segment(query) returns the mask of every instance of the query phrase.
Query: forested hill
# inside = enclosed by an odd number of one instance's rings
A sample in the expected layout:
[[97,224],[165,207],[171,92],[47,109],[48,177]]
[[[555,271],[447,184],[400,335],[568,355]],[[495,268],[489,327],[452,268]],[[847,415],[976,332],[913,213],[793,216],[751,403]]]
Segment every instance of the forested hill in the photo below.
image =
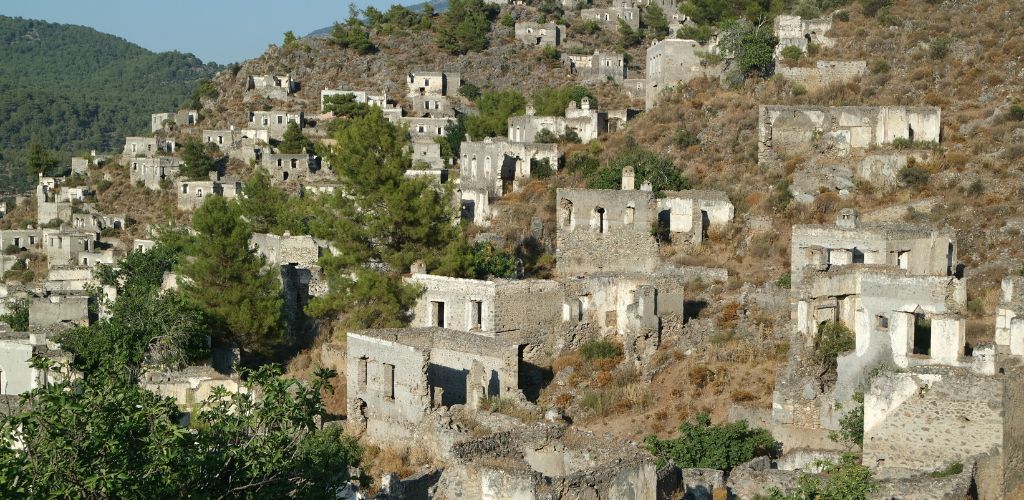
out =
[[35,140],[48,148],[59,152],[61,167],[70,155],[94,149],[106,151],[118,148],[126,136],[147,133],[150,113],[177,110],[185,103],[199,81],[212,76],[220,67],[215,64],[205,64],[193,55],[174,52],[154,53],[118,37],[102,33],[87,27],[0,16],[0,118],[0,193],[30,185],[24,170],[24,153],[30,141]]

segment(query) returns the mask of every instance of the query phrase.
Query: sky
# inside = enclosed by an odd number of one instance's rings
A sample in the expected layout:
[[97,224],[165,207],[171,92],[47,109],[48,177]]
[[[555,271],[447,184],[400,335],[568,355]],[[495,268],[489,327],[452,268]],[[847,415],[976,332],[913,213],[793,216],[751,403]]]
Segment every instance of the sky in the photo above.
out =
[[[102,32],[118,36],[143,47],[158,52],[175,50],[194,54],[205,62],[229,63],[257,57],[272,43],[280,44],[285,32],[290,30],[300,37],[348,17],[349,0],[178,0],[157,2],[153,0],[1,0],[0,15],[37,19],[53,22],[88,26]],[[361,9],[371,5],[383,10],[395,3],[407,3],[400,0],[352,0],[353,5]]]

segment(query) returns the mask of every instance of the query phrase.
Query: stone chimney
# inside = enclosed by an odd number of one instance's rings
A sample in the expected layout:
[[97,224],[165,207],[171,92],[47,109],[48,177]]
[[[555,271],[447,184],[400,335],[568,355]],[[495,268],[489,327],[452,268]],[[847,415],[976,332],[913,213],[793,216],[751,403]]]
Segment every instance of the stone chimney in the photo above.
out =
[[836,220],[836,224],[839,228],[846,229],[856,229],[859,223],[859,214],[856,210],[849,208],[840,210]]
[[534,116],[535,114],[535,108],[532,102],[526,104],[526,115],[529,116]]
[[584,96],[581,100],[581,104],[580,106],[582,110],[589,110],[591,109],[591,105],[589,97]]
[[641,191],[652,192],[653,188],[652,184],[648,181],[644,181],[641,185],[640,189]]
[[635,171],[633,166],[627,166],[622,169],[622,174],[621,189],[631,191],[636,189],[635,178]]

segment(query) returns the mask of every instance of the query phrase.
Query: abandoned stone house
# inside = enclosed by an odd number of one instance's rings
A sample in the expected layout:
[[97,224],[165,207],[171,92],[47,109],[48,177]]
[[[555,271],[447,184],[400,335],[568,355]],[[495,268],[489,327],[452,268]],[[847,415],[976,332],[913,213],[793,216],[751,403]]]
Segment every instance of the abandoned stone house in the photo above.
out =
[[775,73],[793,82],[801,85],[808,90],[812,90],[853,81],[868,74],[866,61],[817,61],[814,67],[790,67],[776,63]]
[[627,2],[622,2],[614,6],[601,8],[591,8],[581,9],[580,13],[580,17],[584,22],[589,21],[593,21],[601,25],[615,27],[620,19],[633,29],[639,29],[641,17],[641,13],[639,8],[631,5]]
[[233,127],[229,129],[215,130],[202,130],[203,142],[217,145],[218,149],[232,158],[235,158],[247,163],[251,161],[262,161],[263,153],[268,150],[270,139],[269,129],[237,129]]
[[84,231],[99,232],[105,229],[122,229],[126,227],[127,219],[124,214],[109,215],[98,212],[90,204],[86,204],[81,212],[76,212],[72,214],[71,223],[71,227],[77,230]]
[[813,44],[824,47],[834,46],[834,41],[826,36],[827,32],[831,30],[832,24],[831,18],[803,19],[799,16],[787,15],[780,15],[775,18],[773,23],[774,33],[778,40],[776,47],[776,58],[786,46],[794,46],[799,48],[806,53],[808,45]]
[[519,362],[519,346],[502,338],[434,327],[422,328],[371,330],[348,333],[346,358],[348,419],[351,430],[364,432],[367,437],[377,443],[407,446],[414,443],[433,450],[448,447],[426,441],[439,439],[439,433],[427,431],[424,427],[432,425],[432,410],[460,405],[476,405],[483,397],[511,397],[518,392]]
[[516,22],[514,28],[515,39],[528,46],[549,47],[557,47],[562,43],[566,32],[566,26],[554,23]]
[[668,240],[674,244],[698,244],[704,240],[711,229],[725,225],[734,218],[734,209],[724,193],[712,191],[665,192],[663,198],[656,198],[649,189],[635,190],[635,175],[631,166],[623,169],[622,190],[578,189],[557,189],[557,266],[560,272],[571,274],[594,272],[650,272],[659,267],[660,263],[657,241],[651,230],[656,224]]
[[438,118],[455,118],[456,112],[448,97],[442,96],[417,96],[411,97],[411,116]]
[[78,157],[71,157],[71,170],[72,174],[86,175],[90,164],[90,158]]
[[646,100],[646,95],[647,83],[646,78],[638,79],[636,78],[622,79],[622,90],[633,99],[642,99]]
[[304,183],[315,182],[330,182],[336,179],[331,169],[323,168],[321,158],[317,156],[304,153],[300,154],[290,154],[270,153],[263,156],[262,165],[267,171],[272,183],[279,184],[291,181]]
[[592,109],[589,98],[583,97],[578,107],[575,101],[570,101],[564,117],[554,116],[535,116],[532,104],[528,105],[526,109],[526,115],[509,117],[508,122],[508,139],[513,142],[528,143],[536,142],[537,135],[546,130],[558,136],[562,136],[568,131],[573,131],[578,135],[581,142],[586,143],[596,139],[608,130],[607,113]]
[[295,92],[299,89],[299,82],[293,79],[290,73],[286,75],[253,75],[248,77],[246,83],[246,90],[254,90],[259,92],[268,98],[277,99],[284,99]]
[[62,178],[46,177],[41,176],[36,188],[37,218],[37,224],[48,224],[54,221],[70,221],[73,210],[73,205],[67,194],[61,187]]
[[759,106],[759,161],[777,159],[783,150],[788,156],[814,152],[843,157],[854,151],[862,151],[870,147],[890,144],[897,139],[912,142],[939,142],[941,138],[941,110],[937,107],[884,106],[880,107],[856,106],[835,107],[819,106]]
[[250,246],[266,259],[269,264],[277,266],[292,265],[308,268],[317,267],[319,259],[324,253],[326,245],[317,242],[312,236],[304,235],[292,235],[286,232],[282,235],[259,233],[254,233],[250,239]]
[[54,267],[74,265],[89,266],[99,263],[112,263],[113,255],[109,252],[105,252],[97,249],[98,239],[96,231],[78,230],[63,225],[58,229],[43,229],[42,234],[43,249],[47,257],[48,266]]
[[486,138],[479,142],[462,142],[460,149],[460,193],[462,217],[479,225],[486,225],[492,217],[490,202],[494,199],[514,192],[520,188],[522,182],[529,178],[537,162],[546,162],[553,172],[558,169],[560,156],[557,144],[525,143],[511,142],[503,138]]
[[288,124],[294,122],[301,128],[305,127],[305,120],[303,112],[291,112],[276,110],[270,111],[251,111],[249,114],[249,127],[253,128],[267,130],[270,139],[280,139],[288,128]]
[[325,89],[321,90],[321,111],[323,111],[325,99],[329,96],[351,94],[354,98],[354,102],[378,107],[383,109],[388,106],[386,93],[382,92],[361,91],[338,89]]
[[646,86],[645,97],[647,110],[652,109],[657,102],[659,93],[678,84],[687,82],[701,76],[718,77],[721,73],[721,65],[710,65],[700,56],[704,52],[713,52],[714,48],[701,46],[697,41],[673,38],[668,38],[663,40],[652,42],[646,52]]
[[169,126],[178,127],[186,127],[195,125],[198,121],[198,111],[194,110],[181,110],[173,113],[155,113],[151,115],[151,132],[156,132],[164,130]]
[[448,164],[441,154],[441,146],[437,141],[422,137],[416,137],[410,144],[412,152],[413,170],[434,171],[447,170]]
[[453,117],[437,117],[439,118],[427,117],[403,116],[391,121],[398,124],[407,126],[411,138],[415,140],[419,138],[425,138],[431,141],[436,137],[443,137],[447,132],[447,128],[456,122]]
[[131,158],[129,165],[129,177],[133,185],[141,183],[146,187],[153,190],[159,190],[177,180],[183,162],[180,158],[165,156]]
[[207,196],[222,196],[229,200],[234,199],[242,192],[242,181],[226,179],[216,180],[179,180],[176,185],[177,205],[178,210],[192,211],[201,206]]
[[126,163],[132,158],[138,156],[151,156],[163,154],[173,154],[177,148],[174,139],[154,137],[126,137],[126,141],[123,150],[123,158]]
[[414,71],[409,72],[407,76],[407,97],[426,96],[455,96],[461,86],[461,73],[434,71]]
[[523,499],[576,498],[652,500],[669,497],[659,486],[659,477],[654,459],[636,445],[578,430],[562,425],[543,423],[454,444],[451,462],[441,474],[435,494],[443,498],[487,499],[494,498]]
[[[19,395],[48,384],[58,382],[69,376],[68,365],[70,356],[61,350],[58,345],[48,338],[48,333],[63,330],[59,328],[34,329],[30,332],[14,332],[4,328],[8,325],[0,324],[0,395]],[[44,357],[56,361],[56,367],[46,370],[31,367],[32,357]]]
[[624,62],[624,55],[619,53],[605,53],[595,50],[594,54],[582,55],[563,55],[563,62],[569,69],[570,73],[576,76],[582,83],[597,83],[608,81],[622,82],[626,75],[626,66]]

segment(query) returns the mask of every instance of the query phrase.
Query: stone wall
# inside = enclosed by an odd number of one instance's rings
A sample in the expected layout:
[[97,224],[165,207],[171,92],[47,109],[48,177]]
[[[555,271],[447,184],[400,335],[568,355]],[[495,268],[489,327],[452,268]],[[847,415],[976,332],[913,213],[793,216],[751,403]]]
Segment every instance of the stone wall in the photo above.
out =
[[297,235],[293,236],[286,232],[283,236],[261,233],[254,233],[250,239],[250,247],[254,248],[258,253],[266,258],[268,263],[276,266],[294,264],[304,267],[312,267],[317,265],[321,253],[319,244],[311,236],[305,235]]
[[601,25],[614,28],[618,26],[618,19],[622,20],[633,29],[640,29],[641,13],[639,7],[627,6],[614,6],[603,8],[589,8],[580,10],[580,17],[584,22],[589,21],[593,21]]
[[455,96],[461,86],[461,74],[452,72],[422,71],[413,70],[407,75],[408,97],[423,96]]
[[328,182],[335,181],[336,177],[330,169],[323,168],[321,160],[318,156],[306,154],[282,154],[273,153],[263,155],[263,166],[268,172],[271,182],[275,184],[281,184],[287,182]]
[[564,135],[567,130],[573,130],[579,137],[582,143],[586,143],[596,139],[608,130],[608,119],[607,114],[590,108],[589,99],[584,98],[578,108],[575,101],[570,101],[564,117],[552,116],[539,116],[532,114],[532,106],[527,108],[527,114],[523,116],[516,116],[508,118],[508,140],[520,143],[531,143],[536,142],[536,137],[542,130],[546,130],[558,136]]
[[849,155],[851,151],[890,144],[897,139],[905,139],[914,142],[939,142],[941,135],[941,110],[936,107],[885,106],[881,107],[855,106],[836,107],[818,106],[759,106],[759,150],[760,160],[775,158],[783,151],[789,156],[814,153],[841,156]]
[[795,46],[806,52],[809,44],[813,43],[820,46],[827,47],[834,45],[834,41],[826,36],[827,32],[831,30],[832,24],[832,18],[803,19],[799,16],[781,15],[774,19],[774,34],[779,40],[776,46],[776,57],[780,56],[782,49],[788,46]]
[[964,462],[965,458],[1001,449],[1004,443],[1004,410],[1005,379],[1001,377],[984,377],[968,374],[959,374],[949,370],[935,370],[924,373],[888,373],[875,378],[865,399],[863,462],[868,465],[914,469],[924,471],[938,470],[953,462]]
[[69,322],[81,326],[89,326],[89,311],[88,306],[89,298],[85,296],[56,296],[31,298],[29,306],[29,326],[33,330],[64,322]]
[[568,66],[570,73],[576,75],[577,79],[582,82],[599,83],[609,81],[623,82],[626,75],[626,67],[623,54],[615,53],[603,53],[596,50],[593,54],[583,55],[562,55],[563,63]]
[[659,93],[680,83],[684,83],[701,76],[719,76],[722,68],[708,65],[701,60],[699,53],[711,50],[692,40],[671,38],[653,42],[646,52],[646,79],[647,87],[645,92],[646,110],[652,109],[657,102]]
[[412,115],[438,118],[441,117],[455,117],[456,111],[448,97],[440,96],[420,96],[418,95],[411,98]]
[[803,86],[808,90],[822,88],[832,85],[853,81],[867,74],[866,61],[817,61],[815,67],[788,67],[777,64],[775,70],[776,74]]
[[137,184],[141,182],[147,188],[153,190],[160,190],[162,181],[172,182],[177,180],[182,162],[179,158],[171,157],[162,156],[158,157],[135,157],[130,160],[129,172],[131,184]]
[[305,118],[302,112],[297,113],[278,110],[272,110],[268,111],[251,111],[249,114],[249,128],[266,130],[270,139],[281,139],[284,133],[287,129],[289,123],[294,122],[301,128],[305,127]]
[[659,264],[658,245],[651,233],[652,223],[657,220],[656,203],[651,192],[631,190],[607,190],[557,189],[557,271],[563,275],[569,275],[593,272],[641,272],[654,270]]
[[567,27],[553,23],[516,22],[514,28],[515,38],[520,42],[529,46],[552,47],[558,47],[562,42]]
[[177,208],[180,210],[192,211],[201,206],[207,196],[222,196],[230,200],[236,198],[242,192],[242,183],[239,181],[214,181],[210,180],[190,181],[183,181],[179,180],[176,184],[177,202]]
[[37,387],[39,374],[28,365],[34,353],[34,346],[30,343],[28,334],[18,334],[7,332],[0,332],[0,395],[15,395],[25,393]]

